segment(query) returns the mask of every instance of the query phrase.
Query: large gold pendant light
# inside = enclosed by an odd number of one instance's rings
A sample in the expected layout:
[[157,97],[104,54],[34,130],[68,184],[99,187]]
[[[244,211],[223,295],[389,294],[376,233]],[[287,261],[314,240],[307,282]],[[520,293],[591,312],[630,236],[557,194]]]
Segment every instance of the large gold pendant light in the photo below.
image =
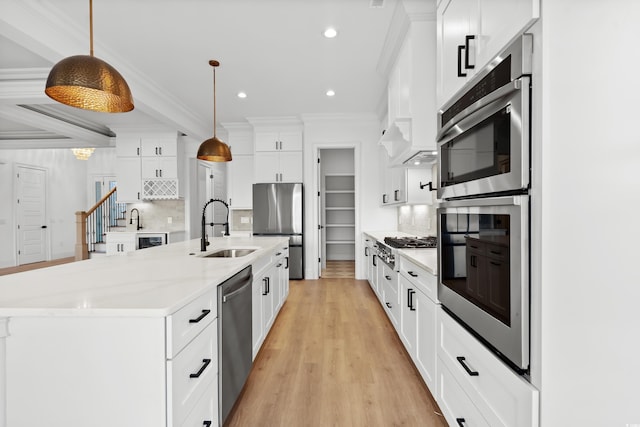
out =
[[93,23],[92,0],[89,1],[90,35],[90,55],[79,55],[68,57],[55,64],[51,70],[47,79],[45,93],[51,98],[61,103],[74,107],[93,111],[113,113],[130,111],[134,109],[133,99],[128,85],[119,72],[104,61],[93,56]]
[[213,119],[214,133],[213,137],[202,142],[198,150],[197,155],[198,159],[216,162],[224,162],[231,161],[232,157],[230,149],[228,145],[216,137],[216,90],[215,69],[220,65],[218,61],[214,60],[210,60],[209,63],[213,68],[214,103],[214,110]]

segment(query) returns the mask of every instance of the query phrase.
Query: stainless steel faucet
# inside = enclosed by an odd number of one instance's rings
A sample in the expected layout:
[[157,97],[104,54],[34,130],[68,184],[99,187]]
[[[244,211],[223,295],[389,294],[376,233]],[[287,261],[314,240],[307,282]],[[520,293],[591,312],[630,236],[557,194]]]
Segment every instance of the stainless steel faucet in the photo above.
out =
[[[229,236],[229,208],[228,204],[224,201],[220,199],[211,199],[207,202],[206,202],[203,208],[201,222],[201,250],[202,252],[206,251],[206,247],[209,243],[207,237],[205,229],[206,225],[212,225],[210,226],[219,225],[225,225],[225,234]],[[227,208],[226,219],[224,223],[218,223],[212,222],[207,224],[205,216],[207,206],[214,202],[218,202],[223,204]]]
[[132,210],[131,208],[130,219],[130,224],[133,224],[133,213],[135,210],[137,214],[136,217],[136,230],[138,230],[142,229],[140,218],[140,214],[137,208],[133,208]]

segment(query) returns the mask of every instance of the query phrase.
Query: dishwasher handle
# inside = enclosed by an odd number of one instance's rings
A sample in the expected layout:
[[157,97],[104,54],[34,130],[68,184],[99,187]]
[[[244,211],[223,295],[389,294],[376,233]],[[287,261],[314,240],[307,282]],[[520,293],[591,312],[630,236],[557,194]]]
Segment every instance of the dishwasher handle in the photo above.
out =
[[241,287],[227,294],[223,295],[223,303],[225,303],[237,295],[243,292],[247,287],[251,285],[251,281],[247,281],[247,283]]

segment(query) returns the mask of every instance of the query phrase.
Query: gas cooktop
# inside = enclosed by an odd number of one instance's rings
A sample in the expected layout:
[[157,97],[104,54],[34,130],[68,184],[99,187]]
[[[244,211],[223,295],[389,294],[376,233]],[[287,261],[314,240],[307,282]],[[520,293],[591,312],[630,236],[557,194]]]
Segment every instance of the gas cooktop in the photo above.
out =
[[401,249],[406,248],[437,248],[437,238],[433,236],[426,237],[384,237],[384,243],[390,247],[395,248]]

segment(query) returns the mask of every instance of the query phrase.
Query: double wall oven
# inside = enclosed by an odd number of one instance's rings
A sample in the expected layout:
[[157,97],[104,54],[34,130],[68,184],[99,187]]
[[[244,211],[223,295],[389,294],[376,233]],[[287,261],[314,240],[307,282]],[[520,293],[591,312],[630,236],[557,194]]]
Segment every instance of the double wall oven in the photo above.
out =
[[438,243],[439,265],[438,296],[443,308],[495,352],[516,371],[524,374],[529,368],[529,342],[530,338],[529,309],[530,196],[531,80],[532,40],[526,33],[500,53],[438,112],[438,165],[439,175],[438,196],[443,200],[438,210]]

